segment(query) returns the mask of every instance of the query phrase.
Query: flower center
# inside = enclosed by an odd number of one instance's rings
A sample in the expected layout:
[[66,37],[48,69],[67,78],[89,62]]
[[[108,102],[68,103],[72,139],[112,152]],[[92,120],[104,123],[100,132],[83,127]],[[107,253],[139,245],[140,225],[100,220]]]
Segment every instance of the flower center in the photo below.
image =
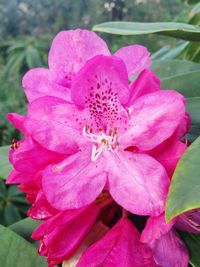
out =
[[85,136],[89,141],[93,143],[91,159],[92,161],[96,161],[98,159],[102,152],[103,152],[106,150],[114,151],[118,148],[119,144],[117,140],[117,129],[118,128],[114,127],[114,130],[110,129],[105,133],[102,131],[100,129],[98,133],[93,133],[93,129],[86,125],[83,128],[83,136]]

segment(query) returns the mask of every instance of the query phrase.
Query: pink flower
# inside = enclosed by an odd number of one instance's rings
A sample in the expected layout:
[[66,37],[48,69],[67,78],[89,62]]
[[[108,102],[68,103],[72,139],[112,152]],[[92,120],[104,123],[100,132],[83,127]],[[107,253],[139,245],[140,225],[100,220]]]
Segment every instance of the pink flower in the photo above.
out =
[[33,232],[32,237],[35,240],[40,240],[39,251],[40,255],[48,258],[49,267],[52,267],[69,258],[74,253],[90,230],[94,224],[100,211],[97,205],[93,204],[88,207],[80,209],[68,211],[59,212],[54,216],[42,224]]
[[176,219],[167,224],[166,224],[165,220],[164,215],[162,215],[155,217],[150,217],[147,221],[146,225],[141,235],[140,241],[147,245],[152,250],[156,263],[163,267],[187,267],[189,262],[189,257],[188,252],[182,240],[178,236],[175,231],[172,227],[176,221]]
[[[174,135],[185,116],[185,105],[184,98],[178,93],[174,91],[157,91],[149,94],[145,94],[133,101],[132,105],[128,108],[132,94],[128,86],[128,77],[126,68],[122,60],[116,57],[97,56],[87,62],[77,75],[71,86],[71,96],[73,103],[69,103],[62,99],[54,97],[43,97],[34,101],[29,107],[29,111],[24,124],[34,140],[47,149],[57,153],[72,154],[68,158],[58,164],[52,164],[43,172],[43,190],[50,204],[57,209],[68,209],[79,208],[92,203],[105,187],[109,190],[115,201],[129,211],[141,215],[158,215],[163,212],[169,184],[169,179],[162,165],[148,154],[152,150]],[[130,147],[136,147],[136,153],[125,151]]]
[[150,248],[144,244],[140,243],[140,234],[130,220],[126,218],[122,218],[109,232],[85,251],[78,262],[77,267],[84,267],[89,266],[93,267],[98,266],[111,267],[109,266],[140,267],[154,267],[158,266],[153,259],[153,255]]
[[[78,29],[59,32],[53,41],[48,57],[49,69],[41,68],[33,69],[27,72],[23,79],[23,86],[29,102],[46,95],[59,97],[66,100],[70,100],[70,87],[76,75],[89,59],[90,59],[97,55],[104,55],[108,56],[111,55],[105,42],[97,35],[93,32],[87,30]],[[151,62],[149,55],[149,53],[145,47],[138,45],[132,45],[119,49],[114,55],[124,60],[125,64],[126,64],[129,75],[132,75],[147,68]]]

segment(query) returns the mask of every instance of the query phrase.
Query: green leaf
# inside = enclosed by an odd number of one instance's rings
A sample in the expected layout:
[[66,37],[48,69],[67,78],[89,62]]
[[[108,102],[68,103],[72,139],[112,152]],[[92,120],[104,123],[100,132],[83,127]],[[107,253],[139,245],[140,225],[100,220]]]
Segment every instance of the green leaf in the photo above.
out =
[[9,228],[15,232],[19,235],[28,240],[29,242],[32,233],[36,228],[40,223],[41,225],[41,221],[36,221],[31,219],[31,218],[27,218],[9,226]]
[[47,267],[47,265],[46,260],[38,255],[35,247],[24,239],[18,235],[8,228],[4,227],[0,225],[1,246],[0,247],[0,262],[2,267]]
[[7,197],[7,192],[5,184],[3,180],[0,180],[0,200],[5,200],[3,199]]
[[194,267],[200,267],[200,255],[199,251],[200,247],[200,235],[187,233],[185,232],[179,232],[179,233],[181,237],[185,243],[188,249],[190,257],[190,264]]
[[199,3],[199,0],[188,0],[188,4],[192,4],[190,5],[195,4]]
[[152,68],[161,80],[161,88],[164,89],[173,89],[178,91],[184,95],[186,97],[191,97],[200,96],[200,64],[192,62],[180,60],[156,60],[158,61],[153,61]]
[[200,124],[200,97],[195,97],[191,98],[187,98],[187,110],[190,114],[192,120],[192,124]]
[[171,181],[170,187],[166,204],[166,220],[169,221],[178,215],[192,209],[199,208],[200,206],[200,167],[199,169],[200,163],[200,137],[194,141],[186,151],[180,160],[177,166]]
[[190,12],[190,15],[194,15],[195,14],[200,13],[200,3],[196,4]]
[[29,46],[31,47],[27,47],[26,52],[26,58],[27,64],[29,68],[33,68],[42,66],[41,58],[39,52],[36,48]]
[[17,208],[11,203],[7,203],[7,204],[4,209],[4,213],[5,221],[7,225],[10,225],[16,222],[17,220],[18,222],[21,218],[20,214]]
[[12,168],[8,160],[8,155],[10,147],[8,146],[2,146],[4,147],[0,147],[0,176],[2,179],[6,179],[8,175],[12,169]]
[[107,22],[99,24],[93,27],[93,30],[107,33],[123,35],[137,35],[152,34],[152,33],[156,34],[165,35],[191,41],[200,41],[200,27],[188,24],[183,23],[167,22],[150,22],[146,23],[142,22],[124,22],[126,21],[120,22],[117,21],[113,22]]

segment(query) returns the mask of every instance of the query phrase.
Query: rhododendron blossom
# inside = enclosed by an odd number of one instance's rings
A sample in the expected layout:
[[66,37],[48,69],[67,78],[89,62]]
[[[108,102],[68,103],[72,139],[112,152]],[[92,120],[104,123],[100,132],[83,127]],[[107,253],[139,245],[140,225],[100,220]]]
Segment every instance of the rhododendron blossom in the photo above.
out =
[[[29,103],[27,115],[23,116],[13,113],[9,114],[8,119],[25,135],[21,141],[14,141],[10,149],[9,159],[14,168],[6,183],[19,184],[19,189],[26,193],[27,199],[32,205],[27,214],[32,218],[45,221],[33,232],[32,238],[40,241],[39,252],[42,256],[46,256],[50,267],[69,259],[79,251],[84,251],[77,263],[77,267],[105,266],[144,267],[142,266],[185,267],[188,263],[188,253],[183,243],[176,234],[173,226],[193,232],[198,232],[198,211],[192,211],[196,215],[183,214],[167,225],[164,218],[165,204],[171,177],[180,158],[188,146],[182,139],[190,127],[190,118],[186,110],[184,97],[178,92],[171,90],[160,90],[160,80],[153,71],[149,69],[151,63],[150,54],[144,46],[134,45],[121,48],[112,56],[105,42],[93,32],[78,29],[60,32],[53,41],[48,57],[49,69],[39,68],[30,70],[23,78],[23,85]],[[89,249],[82,244],[97,221],[105,226],[106,232],[99,240],[93,240]],[[140,234],[134,224],[133,214],[149,216],[145,227]]]

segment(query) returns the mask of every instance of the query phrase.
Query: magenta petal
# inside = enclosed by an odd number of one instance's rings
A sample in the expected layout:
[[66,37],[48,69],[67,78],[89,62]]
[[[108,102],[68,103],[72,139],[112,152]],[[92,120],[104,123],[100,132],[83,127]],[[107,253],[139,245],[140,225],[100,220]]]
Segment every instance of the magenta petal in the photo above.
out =
[[160,91],[145,95],[139,98],[135,101],[130,114],[131,117],[129,123],[127,131],[123,135],[119,137],[119,142],[121,146],[126,147],[131,146],[135,146],[143,151],[152,149],[160,144],[167,139],[173,135],[185,115],[185,105],[183,96],[175,91]]
[[77,110],[76,106],[67,102],[62,99],[54,97],[47,96],[36,100],[29,105],[29,110],[28,114],[26,118],[25,125],[28,128],[31,135],[40,145],[50,150],[61,153],[66,154],[71,154],[75,152],[79,149],[79,144],[85,143],[86,139],[82,137],[82,131],[83,127],[87,122],[88,114],[84,115],[84,111]]
[[63,155],[47,150],[35,142],[33,141],[31,137],[27,137],[27,138],[21,141],[20,140],[19,147],[15,150],[10,149],[10,160],[16,171],[21,172],[24,174],[29,174],[31,175],[42,169],[48,165],[49,164],[56,161],[56,162],[63,159]]
[[155,74],[152,70],[145,70],[138,76],[140,77],[136,78],[131,85],[131,89],[130,87],[131,92],[129,101],[128,106],[131,106],[136,99],[141,96],[147,94],[155,92],[160,90],[160,80]]
[[160,266],[165,267],[188,267],[189,261],[189,257],[188,252],[183,242],[178,236],[175,232],[174,230],[170,230],[168,233],[162,236],[158,239],[154,239],[153,241],[149,243],[149,247],[151,248],[154,255],[155,260]]
[[175,134],[177,137],[177,138],[181,139],[180,138],[184,137],[185,134],[189,131],[191,124],[191,118],[189,113],[187,112],[186,111],[184,118],[182,118],[178,127]]
[[91,101],[95,100],[95,103],[98,99],[100,101],[99,105],[102,113],[103,113],[103,101],[105,104],[105,108],[109,106],[109,104],[111,109],[117,100],[118,98],[123,105],[128,101],[129,96],[128,79],[127,72],[123,61],[115,57],[109,57],[101,55],[102,56],[97,56],[87,62],[86,64],[78,74],[73,84],[71,89],[72,93],[72,99],[76,105],[82,108],[89,106]]
[[138,45],[131,45],[129,46],[120,48],[114,55],[122,59],[124,62],[126,66],[128,73],[129,76],[131,76],[149,67],[151,63],[150,54],[146,47]]
[[107,178],[105,171],[105,164],[102,157],[97,160],[98,161],[92,162],[91,159],[91,148],[90,145],[87,149],[83,147],[83,151],[78,152],[71,156],[62,162],[58,164],[52,165],[44,171],[43,180],[43,189],[48,201],[50,202],[52,206],[58,209],[62,210],[79,208],[87,205],[93,202],[103,189],[105,185]]
[[91,31],[78,29],[76,30],[72,30],[59,32],[53,41],[49,54],[49,59],[48,57],[50,71],[54,80],[60,84],[64,86],[70,86],[75,74],[81,69],[88,60],[97,55],[110,55],[109,49],[104,41],[95,33]]
[[[44,248],[41,251],[39,248],[39,252],[43,255],[48,257],[48,263],[54,262],[54,264],[58,264],[67,259],[73,254],[89,231],[95,222],[99,212],[98,206],[92,205],[78,213],[72,211],[67,213],[70,218],[68,221],[62,221],[62,216],[66,217],[64,211],[61,215],[59,224],[55,224],[52,219],[50,223],[48,219],[48,221],[41,225],[37,228],[33,234],[33,238],[36,239],[41,238],[41,244],[40,248]],[[42,228],[45,228],[44,235],[40,237],[38,236],[39,228],[42,234]],[[50,226],[48,230],[46,227],[46,223]]]
[[157,239],[161,237],[163,235],[169,232],[170,230],[173,226],[176,221],[176,219],[170,221],[168,224],[166,223],[164,214],[162,214],[156,217],[151,217],[148,219],[144,229],[142,232],[141,236],[140,241],[144,243],[148,243],[155,239]]
[[66,87],[61,86],[51,80],[51,74],[49,70],[44,68],[37,68],[29,70],[25,75],[24,75],[22,83],[28,100],[30,102],[34,101],[34,100],[44,96],[55,96],[70,101],[71,98],[69,89]]
[[22,173],[15,170],[12,170],[8,177],[6,181],[6,184],[17,184],[22,183],[29,180],[32,180],[32,176],[31,175],[27,175]]
[[7,115],[7,119],[19,130],[25,135],[28,135],[28,131],[25,127],[24,125],[25,117],[26,116],[22,116],[16,113],[10,113]]
[[184,213],[179,216],[178,217],[175,227],[181,230],[189,232],[196,234],[200,234],[200,209],[195,209]]
[[164,210],[165,204],[165,200],[167,195],[169,184],[169,179],[167,175],[165,170],[161,164],[151,157],[147,155],[143,154],[138,154],[130,152],[124,152],[120,151],[115,153],[110,153],[106,156],[109,163],[108,176],[108,188],[112,196],[116,202],[124,208],[133,213],[140,215],[157,215],[161,214]]
[[173,174],[177,164],[179,160],[180,159],[187,148],[187,147],[185,144],[178,140],[174,137],[173,137],[168,140],[160,145],[150,152],[151,157],[152,156],[162,164],[165,168],[170,178],[171,178]]
[[96,266],[111,267],[119,266],[128,267],[153,267],[157,266],[154,261],[150,250],[143,244],[139,243],[139,233],[132,223],[128,219],[124,218],[119,221],[105,236],[95,243],[85,251],[78,262],[77,267],[84,267],[88,266],[98,267]]
[[52,207],[51,206],[46,199],[43,192],[41,190],[37,195],[36,199],[33,205],[32,206],[28,211],[28,216],[35,220],[45,220],[51,217],[58,212],[57,210]]

